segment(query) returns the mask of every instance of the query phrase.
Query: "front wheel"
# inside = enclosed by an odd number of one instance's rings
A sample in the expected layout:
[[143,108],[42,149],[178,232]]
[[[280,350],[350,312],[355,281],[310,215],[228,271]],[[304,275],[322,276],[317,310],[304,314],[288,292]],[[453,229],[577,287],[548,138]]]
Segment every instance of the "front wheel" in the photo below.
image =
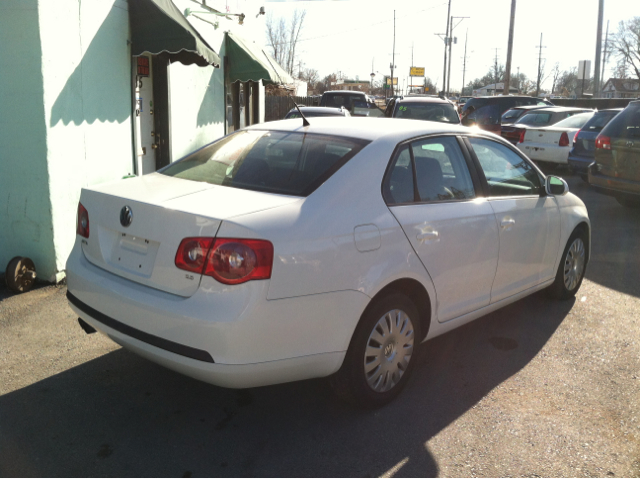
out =
[[380,407],[393,400],[400,392],[406,383],[415,363],[415,352],[421,337],[419,316],[417,308],[409,298],[399,293],[393,293],[378,300],[365,311],[357,327],[341,368],[331,379],[331,385],[340,397],[357,405],[371,408]]
[[549,289],[551,296],[557,299],[568,299],[574,296],[580,287],[585,274],[588,254],[587,243],[588,241],[586,232],[581,229],[577,229],[570,237],[565,248],[557,271],[556,278],[554,282]]

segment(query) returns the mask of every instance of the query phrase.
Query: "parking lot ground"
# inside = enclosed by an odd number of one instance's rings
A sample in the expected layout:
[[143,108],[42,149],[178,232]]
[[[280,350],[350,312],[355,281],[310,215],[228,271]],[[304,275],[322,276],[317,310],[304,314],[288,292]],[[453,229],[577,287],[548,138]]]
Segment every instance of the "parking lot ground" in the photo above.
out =
[[613,199],[593,193],[578,178],[568,178],[571,189],[587,203],[593,224],[592,255],[585,280],[574,301],[554,302],[541,292],[422,345],[417,366],[403,394],[393,403],[377,411],[357,410],[336,400],[324,379],[236,391],[211,386],[177,374],[129,353],[99,334],[85,335],[67,304],[64,286],[45,286],[15,297],[0,286],[0,476],[262,476],[363,476],[505,476],[596,476],[601,477],[640,476],[640,211],[622,208]]

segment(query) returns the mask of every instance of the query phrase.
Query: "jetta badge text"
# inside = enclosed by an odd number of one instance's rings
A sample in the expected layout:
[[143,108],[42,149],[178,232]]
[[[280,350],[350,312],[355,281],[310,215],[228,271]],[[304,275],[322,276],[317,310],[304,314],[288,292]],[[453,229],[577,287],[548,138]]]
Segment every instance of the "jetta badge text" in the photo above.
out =
[[129,206],[125,206],[121,209],[120,214],[120,222],[123,227],[127,227],[132,223],[133,215],[131,208]]

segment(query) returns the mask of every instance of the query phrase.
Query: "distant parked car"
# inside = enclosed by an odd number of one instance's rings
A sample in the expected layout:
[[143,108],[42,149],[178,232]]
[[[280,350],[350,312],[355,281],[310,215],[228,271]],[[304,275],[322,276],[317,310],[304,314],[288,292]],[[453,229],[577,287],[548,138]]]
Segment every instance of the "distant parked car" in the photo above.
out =
[[[525,131],[529,127],[533,127],[538,128],[553,125],[564,119],[579,113],[592,112],[593,110],[585,108],[567,107],[553,106],[555,107],[543,106],[545,107],[536,106],[534,111],[530,111],[523,115],[512,124],[508,125],[502,124],[501,131],[502,136],[514,144],[522,141]],[[503,118],[510,112],[515,109],[511,109],[503,115]]]
[[519,142],[516,146],[531,159],[538,162],[549,163],[554,165],[563,164],[568,164],[568,156],[571,146],[572,140],[576,132],[582,128],[595,112],[590,112],[577,114],[563,120],[551,126],[540,128],[528,128],[524,135],[523,142]]
[[590,185],[600,192],[615,197],[620,204],[627,207],[640,207],[640,101],[632,101],[625,109],[616,116],[605,126],[597,137],[595,143],[595,162],[590,165],[588,171],[588,181]]
[[594,115],[576,134],[573,140],[573,146],[569,153],[568,162],[571,171],[580,175],[583,180],[587,181],[587,174],[588,166],[594,161],[595,155],[595,139],[602,130],[619,112],[623,111],[622,107],[615,109],[610,109],[597,111]]
[[444,123],[460,124],[460,118],[452,102],[436,97],[409,96],[397,99],[387,105],[385,112],[385,116],[395,118],[401,118],[418,120],[433,121]]
[[526,105],[543,105],[554,106],[551,102],[527,96],[510,96],[480,97],[474,97],[468,100],[464,105],[462,111],[462,124],[466,126],[477,126],[482,129],[494,132],[500,135],[501,129],[501,116],[508,110],[517,106]]
[[[312,117],[327,116],[339,116],[346,117],[351,116],[350,112],[344,107],[340,108],[316,107],[313,107],[301,106],[300,110],[306,118]],[[300,118],[300,114],[297,108],[293,107],[285,116],[284,119]]]

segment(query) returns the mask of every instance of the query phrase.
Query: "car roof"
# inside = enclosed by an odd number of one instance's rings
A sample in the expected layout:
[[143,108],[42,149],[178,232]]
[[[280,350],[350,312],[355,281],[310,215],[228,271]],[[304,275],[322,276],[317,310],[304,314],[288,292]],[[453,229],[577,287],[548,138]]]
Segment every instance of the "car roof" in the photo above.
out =
[[517,110],[532,110],[537,109],[548,108],[551,106],[547,105],[523,105],[519,106],[515,106],[506,111]]
[[407,96],[401,97],[397,100],[397,103],[409,102],[414,103],[434,103],[447,104],[451,104],[450,100],[446,100],[436,96]]
[[333,91],[325,91],[322,95],[329,94],[346,94],[361,95],[365,96],[367,95],[363,92],[359,91],[343,90],[337,90]]
[[[298,108],[303,112],[313,112],[330,113],[334,113],[337,115],[343,114],[345,110],[341,108],[331,107],[306,106],[298,105]],[[297,111],[297,107],[293,107],[289,112]]]
[[588,112],[593,110],[585,107],[574,107],[552,106],[546,106],[535,111],[537,113],[552,112],[573,112],[571,111]]
[[[441,133],[445,134],[449,133],[478,134],[483,132],[479,130],[460,126],[456,124],[449,124],[427,121],[419,121],[408,119],[386,118],[348,117],[339,119],[328,117],[314,117],[309,120],[310,126],[304,128],[300,118],[275,121],[259,124],[245,128],[249,130],[269,130],[311,133],[363,139],[371,141],[384,139],[397,142],[420,136]],[[495,135],[490,134],[486,136],[501,138]]]

